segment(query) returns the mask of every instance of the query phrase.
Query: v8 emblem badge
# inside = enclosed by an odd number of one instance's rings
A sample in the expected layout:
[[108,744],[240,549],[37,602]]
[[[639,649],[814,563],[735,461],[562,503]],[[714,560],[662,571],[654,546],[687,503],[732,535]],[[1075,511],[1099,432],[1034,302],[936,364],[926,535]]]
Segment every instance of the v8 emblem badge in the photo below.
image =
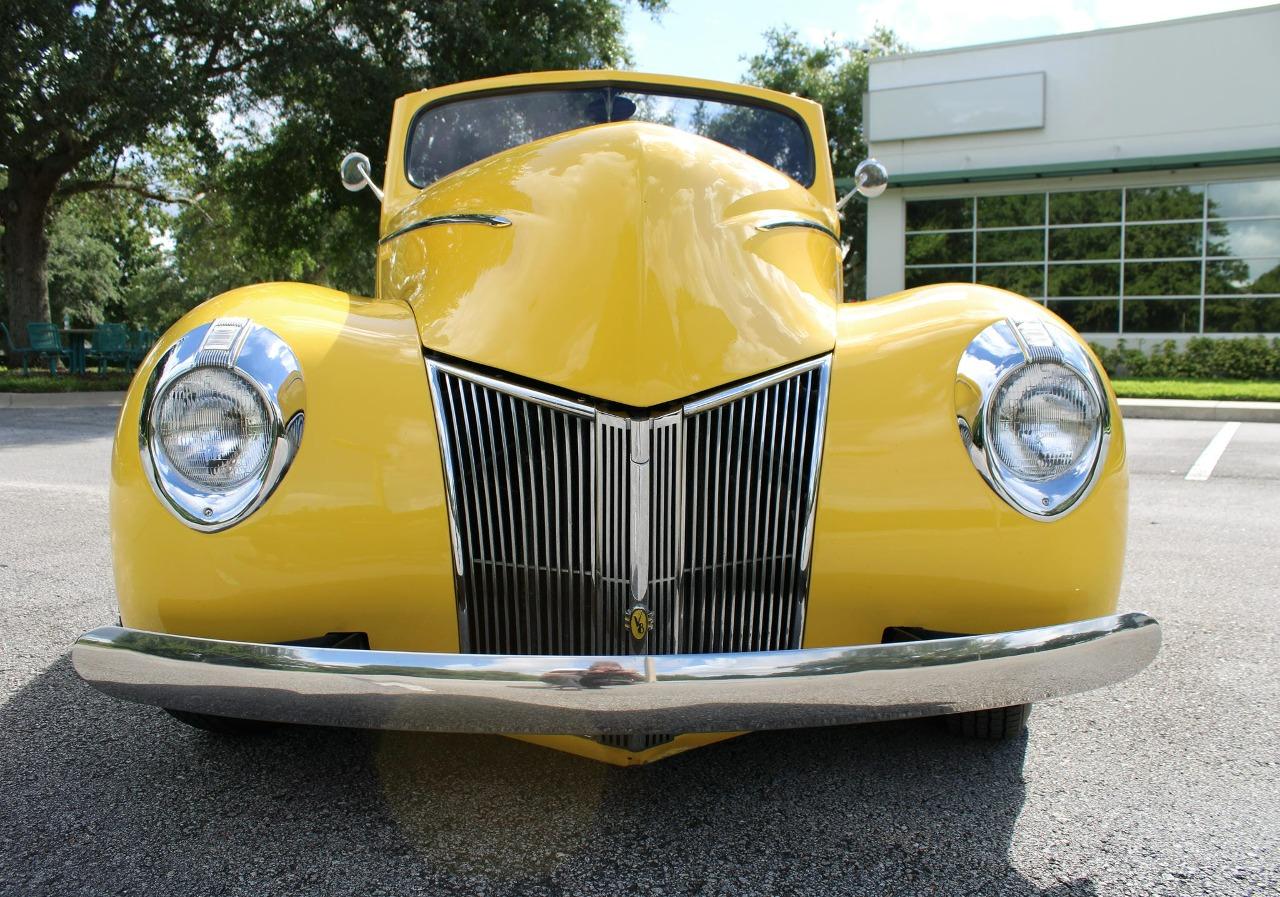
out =
[[652,628],[653,620],[653,613],[641,605],[635,605],[628,611],[625,622],[626,628],[634,640],[643,641],[647,636]]

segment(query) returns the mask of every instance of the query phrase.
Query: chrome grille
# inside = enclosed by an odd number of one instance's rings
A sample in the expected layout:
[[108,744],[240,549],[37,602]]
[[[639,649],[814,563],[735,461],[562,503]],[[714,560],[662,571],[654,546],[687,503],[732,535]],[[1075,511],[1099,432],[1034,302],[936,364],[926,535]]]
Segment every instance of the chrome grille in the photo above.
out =
[[593,516],[592,410],[514,395],[506,385],[471,374],[460,376],[432,365],[433,398],[446,465],[451,472],[449,494],[461,642],[468,651],[511,654],[576,653],[602,629],[595,597],[592,530],[575,524]]
[[[626,417],[431,360],[428,366],[448,485],[462,651],[511,654],[709,653],[796,648],[801,642],[829,366],[819,358],[717,393],[656,417]],[[628,612],[643,607],[653,622],[647,636],[638,641],[627,626]]]
[[822,431],[820,413],[823,370],[814,369],[737,399],[689,416],[686,459],[688,494],[686,576],[682,607],[689,625],[679,641],[679,654],[799,648],[808,578],[806,541]]

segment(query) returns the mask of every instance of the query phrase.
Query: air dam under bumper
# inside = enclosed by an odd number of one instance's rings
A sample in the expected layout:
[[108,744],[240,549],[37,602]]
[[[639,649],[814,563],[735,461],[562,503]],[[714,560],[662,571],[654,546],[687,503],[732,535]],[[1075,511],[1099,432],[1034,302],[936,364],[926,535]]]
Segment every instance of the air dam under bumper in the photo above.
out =
[[219,715],[296,723],[423,731],[541,734],[670,733],[721,732],[841,724],[932,715],[1027,703],[1113,684],[1139,672],[1156,656],[1161,640],[1159,623],[1145,614],[1131,613],[1029,630],[915,642],[757,653],[598,657],[465,655],[301,647],[222,641],[103,626],[81,637],[71,652],[79,676],[106,694],[129,701]]

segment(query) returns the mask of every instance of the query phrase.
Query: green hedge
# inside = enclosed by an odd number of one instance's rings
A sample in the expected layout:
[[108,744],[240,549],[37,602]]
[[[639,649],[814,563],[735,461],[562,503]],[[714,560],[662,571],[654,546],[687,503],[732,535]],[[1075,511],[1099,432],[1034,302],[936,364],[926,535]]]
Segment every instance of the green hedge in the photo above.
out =
[[1190,379],[1195,380],[1267,380],[1280,379],[1280,338],[1268,340],[1264,337],[1217,339],[1199,337],[1188,340],[1180,349],[1172,339],[1156,347],[1149,354],[1141,350],[1127,347],[1122,339],[1115,348],[1091,345],[1110,377]]

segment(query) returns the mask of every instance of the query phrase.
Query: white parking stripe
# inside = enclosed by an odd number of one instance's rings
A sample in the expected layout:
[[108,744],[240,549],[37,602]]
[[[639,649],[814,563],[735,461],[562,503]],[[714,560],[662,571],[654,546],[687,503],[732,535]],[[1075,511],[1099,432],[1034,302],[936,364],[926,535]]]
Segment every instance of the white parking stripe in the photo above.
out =
[[1222,427],[1209,443],[1184,478],[1189,481],[1205,481],[1209,479],[1216,465],[1240,426],[1240,422],[1229,422]]

